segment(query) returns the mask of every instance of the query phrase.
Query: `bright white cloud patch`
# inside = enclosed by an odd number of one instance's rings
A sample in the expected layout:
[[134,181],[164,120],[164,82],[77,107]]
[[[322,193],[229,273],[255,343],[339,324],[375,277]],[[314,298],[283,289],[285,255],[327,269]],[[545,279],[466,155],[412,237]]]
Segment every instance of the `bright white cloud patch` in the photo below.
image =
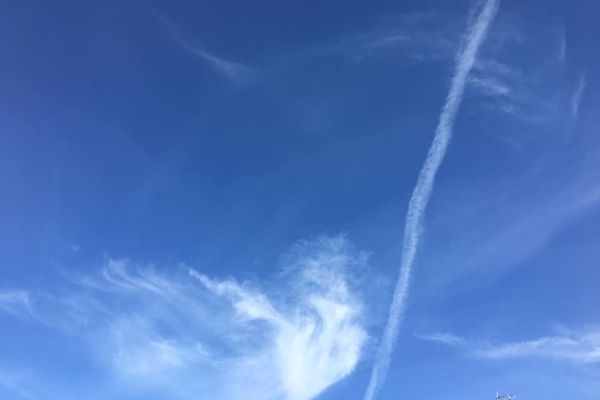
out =
[[201,392],[202,398],[259,400],[278,399],[300,400],[313,398],[352,372],[359,361],[367,336],[363,323],[363,307],[355,273],[364,266],[365,256],[354,251],[344,238],[337,237],[320,239],[299,244],[284,259],[283,273],[277,279],[261,285],[206,276],[199,270],[182,266],[169,273],[162,269],[136,265],[132,261],[108,259],[99,275],[80,280],[74,291],[53,296],[55,304],[39,311],[55,319],[56,323],[87,346],[93,356],[113,372],[119,387],[128,391],[148,390],[163,393],[170,398],[194,398]]
[[236,370],[241,368],[243,376],[252,372],[245,370],[248,365],[267,371],[274,385],[272,395],[265,394],[266,398],[308,399],[314,397],[333,383],[348,375],[355,367],[359,359],[361,350],[366,338],[366,333],[359,323],[362,306],[351,292],[343,273],[346,264],[353,260],[339,251],[344,243],[335,240],[326,244],[325,253],[304,255],[301,260],[302,268],[294,273],[294,300],[291,306],[276,307],[265,294],[245,288],[234,281],[215,281],[191,269],[190,274],[216,295],[229,301],[233,307],[237,321],[231,328],[233,332],[244,324],[261,323],[261,349],[257,352],[249,352],[237,360]]

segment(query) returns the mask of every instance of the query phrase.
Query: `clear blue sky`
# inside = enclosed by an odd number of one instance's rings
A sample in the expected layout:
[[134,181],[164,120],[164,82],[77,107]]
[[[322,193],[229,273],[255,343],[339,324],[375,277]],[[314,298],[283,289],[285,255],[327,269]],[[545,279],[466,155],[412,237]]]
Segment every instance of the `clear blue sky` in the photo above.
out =
[[[399,271],[407,207],[436,128],[458,62],[462,37],[476,17],[474,2],[461,0],[303,1],[196,1],[4,0],[0,22],[0,398],[52,400],[91,399],[260,400],[361,399],[368,384]],[[600,4],[583,0],[503,0],[466,80],[449,146],[427,207],[404,316],[386,380],[377,399],[493,399],[496,392],[527,390],[526,400],[597,400],[600,395],[600,85]]]

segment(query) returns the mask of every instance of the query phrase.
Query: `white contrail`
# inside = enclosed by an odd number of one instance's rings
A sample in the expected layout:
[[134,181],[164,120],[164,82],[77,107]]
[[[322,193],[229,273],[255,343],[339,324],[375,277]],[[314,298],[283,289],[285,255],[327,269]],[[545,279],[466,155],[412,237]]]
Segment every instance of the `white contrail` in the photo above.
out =
[[399,278],[397,282],[385,329],[375,360],[369,384],[364,399],[373,400],[380,388],[387,375],[393,350],[406,305],[411,274],[420,239],[423,218],[433,187],[435,176],[442,162],[452,135],[452,130],[457,112],[461,102],[467,78],[474,64],[479,49],[497,12],[499,0],[486,0],[479,8],[475,18],[468,28],[457,55],[455,70],[452,79],[450,89],[436,128],[434,138],[420,173],[409,203],[404,231],[403,250]]

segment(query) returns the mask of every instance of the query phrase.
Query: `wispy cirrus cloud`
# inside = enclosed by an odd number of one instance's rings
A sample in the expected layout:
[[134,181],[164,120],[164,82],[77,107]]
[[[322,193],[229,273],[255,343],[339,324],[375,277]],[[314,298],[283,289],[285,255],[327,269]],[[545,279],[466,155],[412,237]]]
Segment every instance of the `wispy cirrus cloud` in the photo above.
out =
[[124,260],[107,259],[99,274],[76,280],[76,285],[67,293],[54,293],[53,304],[40,306],[35,311],[55,320],[51,326],[60,326],[66,340],[80,342],[115,378],[115,390],[136,391],[151,388],[176,399],[186,399],[201,392],[206,399],[278,399],[301,400],[313,398],[352,372],[361,358],[368,336],[364,324],[364,306],[354,272],[364,266],[365,256],[356,250],[342,237],[324,237],[298,244],[285,258],[284,272],[277,280],[262,284],[210,277],[196,269],[181,266],[170,272]]
[[[504,190],[504,197],[495,193],[493,201],[488,198],[478,198],[479,210],[473,203],[462,204],[472,211],[461,223],[464,228],[460,237],[442,244],[436,249],[430,248],[432,257],[427,264],[436,272],[430,279],[431,290],[443,294],[442,288],[447,288],[468,277],[471,284],[486,284],[520,266],[527,265],[526,261],[533,256],[577,219],[594,212],[600,205],[600,188],[593,184],[599,179],[599,165],[590,154],[572,163],[569,179],[550,189],[546,187],[548,195],[540,198],[536,194],[540,187],[536,180],[543,180],[545,176],[558,174],[554,168],[544,172],[542,178],[526,179],[521,182],[511,182],[511,189],[514,193]],[[451,269],[440,267],[439,258],[456,267]],[[491,233],[482,235],[480,229],[484,225]]]
[[562,332],[556,335],[516,342],[500,343],[491,343],[484,341],[475,341],[445,333],[417,336],[420,340],[435,342],[460,349],[475,357],[493,360],[528,358],[537,358],[550,359],[582,365],[600,363],[600,329],[586,329],[584,330]]
[[[532,24],[531,19],[526,17],[535,10],[521,10],[524,12],[508,14],[498,22],[498,29],[490,33],[490,41],[493,45],[488,47],[476,65],[470,81],[470,95],[474,100],[470,106],[475,109],[481,111],[500,113],[518,122],[522,122],[546,129],[560,130],[571,117],[569,112],[571,100],[568,93],[574,76],[566,67],[567,55],[567,38],[564,26],[553,21],[541,20]],[[521,57],[514,56],[521,53]]]
[[255,70],[243,64],[232,61],[216,55],[200,47],[195,45],[183,38],[180,34],[175,31],[170,31],[171,34],[175,39],[178,45],[203,62],[217,72],[229,79],[240,83],[249,81],[255,74]]
[[570,107],[571,115],[570,113],[571,120],[575,120],[578,116],[580,107],[587,84],[586,73],[582,72],[579,77],[576,87],[571,97],[570,102]]
[[554,77],[549,82],[540,80],[539,75],[543,73],[538,69],[524,70],[516,66],[505,63],[493,58],[484,58],[475,66],[473,75],[469,78],[470,95],[478,102],[473,102],[472,106],[482,110],[501,113],[515,120],[541,126],[550,126],[557,123],[565,116],[562,111],[567,100],[563,94],[565,75],[561,72],[545,72],[544,74]]
[[215,54],[211,52],[191,39],[168,18],[163,14],[148,6],[143,7],[150,12],[159,22],[177,46],[181,48],[213,70],[229,80],[239,83],[244,83],[250,81],[256,74],[256,70],[242,63],[233,61],[224,57]]
[[383,53],[400,54],[405,58],[415,62],[429,60],[441,60],[451,58],[456,50],[456,42],[460,35],[460,27],[453,16],[442,12],[425,11],[405,14],[386,19],[376,26],[359,33],[343,35],[336,38],[326,45],[319,49],[329,53],[336,53],[349,57],[355,61],[360,62]]
[[424,335],[416,335],[417,338],[424,341],[428,341],[435,342],[443,344],[450,346],[459,346],[465,344],[465,339],[462,338],[449,333],[444,332],[442,333],[436,333]]
[[[569,120],[572,99],[567,95],[572,76],[565,68],[567,53],[567,42],[565,27],[552,21],[542,20],[536,23],[522,17],[532,10],[519,10],[523,13],[508,11],[499,18],[496,29],[491,29],[488,40],[489,44],[476,62],[467,82],[467,108],[475,114],[487,113],[506,117],[534,128],[555,129]],[[450,13],[429,11],[402,15],[385,19],[377,26],[356,34],[344,36],[325,48],[326,51],[342,54],[359,62],[387,54],[395,55],[397,59],[412,62],[444,62],[453,61],[456,51],[456,45],[461,34],[460,18]],[[523,57],[515,57],[515,54],[527,54]]]
[[29,292],[22,290],[0,290],[0,312],[7,313],[16,316],[25,317],[29,317],[33,316],[33,305],[31,296]]

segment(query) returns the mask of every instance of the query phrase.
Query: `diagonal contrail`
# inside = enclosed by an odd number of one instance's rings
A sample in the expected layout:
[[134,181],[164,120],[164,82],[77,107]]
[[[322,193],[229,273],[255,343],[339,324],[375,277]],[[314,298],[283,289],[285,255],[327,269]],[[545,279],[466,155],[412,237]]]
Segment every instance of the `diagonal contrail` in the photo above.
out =
[[419,245],[425,211],[431,195],[436,174],[442,162],[452,135],[452,130],[457,112],[461,103],[466,84],[467,78],[475,62],[478,51],[485,38],[499,6],[499,0],[486,0],[478,8],[475,18],[468,28],[457,55],[455,69],[449,92],[442,110],[432,143],[412,194],[406,216],[400,272],[382,339],[375,359],[371,377],[363,400],[373,400],[379,390],[387,375],[400,324],[403,318],[409,291],[409,284],[415,258]]

